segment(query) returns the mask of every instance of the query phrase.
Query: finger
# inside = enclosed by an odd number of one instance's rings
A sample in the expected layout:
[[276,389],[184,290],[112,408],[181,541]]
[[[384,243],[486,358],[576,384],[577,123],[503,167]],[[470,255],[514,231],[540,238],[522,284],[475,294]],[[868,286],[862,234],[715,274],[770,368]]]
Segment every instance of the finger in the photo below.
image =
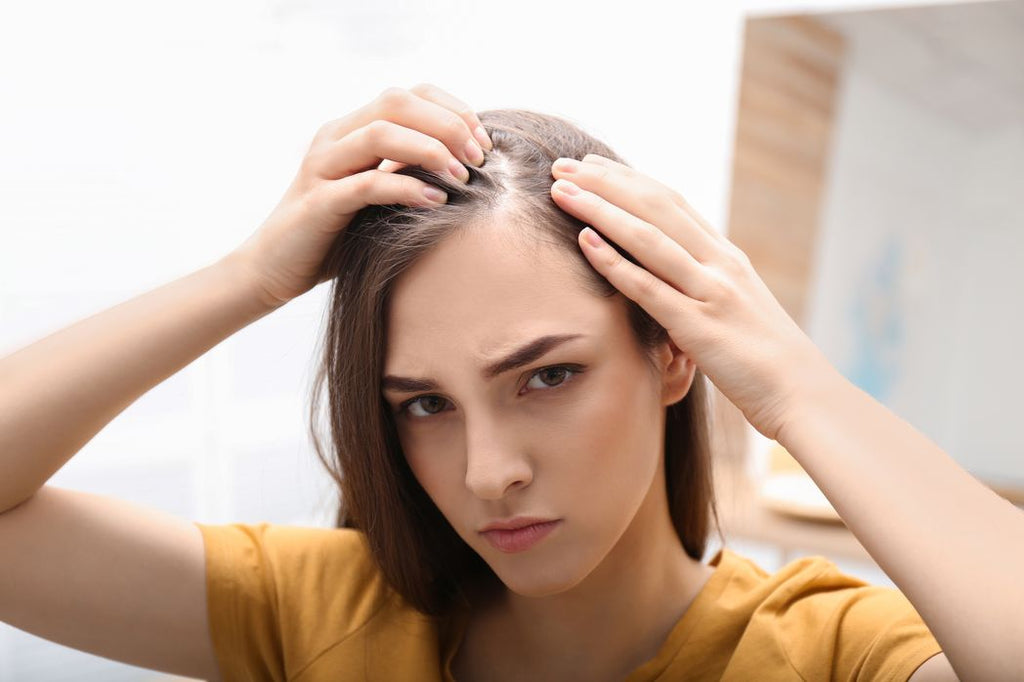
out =
[[697,300],[704,300],[708,293],[706,277],[703,267],[682,245],[670,238],[657,227],[640,219],[598,196],[579,187],[576,195],[564,194],[564,188],[574,184],[560,178],[552,185],[552,193],[561,208],[589,225],[630,254],[650,273],[674,286],[683,294]]
[[[449,109],[401,88],[388,87],[375,100],[344,117],[325,125],[318,134],[318,139],[339,140],[359,129],[369,125],[378,120],[390,121],[404,127],[417,130],[442,142],[459,161],[471,165],[481,165],[483,161],[483,152],[464,119]],[[377,166],[380,160],[364,160],[361,170]]]
[[323,145],[308,155],[320,175],[328,179],[338,179],[379,165],[382,160],[389,160],[408,165],[419,165],[427,169],[448,175],[453,182],[466,182],[470,173],[461,162],[455,158],[441,141],[422,132],[385,120],[377,119],[336,141]]
[[698,315],[700,302],[684,294],[649,271],[630,262],[603,240],[595,247],[588,239],[588,234],[594,235],[592,227],[580,232],[579,241],[586,256],[595,269],[628,298],[640,305],[656,320],[671,333],[677,329],[685,328]]
[[464,120],[478,142],[485,149],[489,151],[493,149],[493,144],[486,132],[482,123],[473,109],[466,103],[442,89],[432,84],[426,83],[421,83],[413,87],[410,91],[428,100],[432,101],[453,111]]
[[324,193],[318,200],[329,206],[332,212],[340,216],[353,214],[368,205],[402,204],[408,206],[435,206],[444,202],[447,198],[432,202],[424,193],[425,188],[439,189],[432,185],[410,176],[375,170],[370,170],[351,175],[322,185],[314,191]]
[[[683,196],[671,188],[661,183],[656,183],[665,188],[674,203],[683,210],[691,221],[705,231],[710,237],[719,242],[727,241],[726,237],[709,223],[687,203]],[[635,169],[597,154],[591,153],[583,157],[584,162],[597,164],[609,168],[613,168],[627,174],[639,174]]]
[[447,108],[408,90],[394,87],[385,89],[370,107],[379,114],[373,118],[389,120],[403,126],[420,131],[443,142],[459,160],[471,165],[482,165],[484,158],[483,150],[473,136],[472,130],[462,116]]
[[387,172],[393,172],[408,165],[387,159],[384,159],[378,167],[378,169]]
[[674,201],[672,190],[657,181],[626,166],[593,154],[587,154],[586,161],[575,164],[573,169],[564,168],[562,162],[554,164],[552,170],[554,176],[571,180],[579,186],[598,195],[647,222],[656,225],[674,240],[678,242],[700,262],[705,263],[720,259],[721,244],[704,230],[691,216]]

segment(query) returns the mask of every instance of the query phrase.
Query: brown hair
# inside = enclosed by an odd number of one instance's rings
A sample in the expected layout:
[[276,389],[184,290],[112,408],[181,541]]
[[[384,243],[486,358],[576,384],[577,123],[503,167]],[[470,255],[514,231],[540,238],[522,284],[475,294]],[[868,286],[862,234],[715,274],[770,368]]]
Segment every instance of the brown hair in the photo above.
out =
[[[386,322],[390,296],[398,277],[455,230],[483,224],[500,211],[533,239],[524,239],[523,245],[545,242],[569,253],[582,285],[598,296],[622,295],[587,262],[576,237],[585,224],[560,209],[550,196],[552,162],[561,156],[581,159],[590,152],[624,163],[610,148],[565,119],[525,110],[502,109],[477,113],[493,143],[482,167],[467,166],[471,175],[467,185],[453,184],[444,177],[415,165],[396,170],[445,189],[450,199],[438,207],[411,207],[399,204],[365,206],[334,243],[324,262],[324,274],[333,278],[322,356],[314,382],[311,406],[311,432],[316,453],[340,489],[336,526],[361,530],[386,580],[413,606],[427,615],[445,616],[456,603],[466,605],[473,585],[493,585],[498,580],[484,560],[461,539],[416,480],[403,455],[390,409],[381,392],[387,336]],[[674,526],[688,556],[703,559],[712,519],[720,533],[713,492],[706,384],[699,369],[685,398],[666,408],[665,449],[668,504]],[[667,339],[667,331],[634,301],[628,301],[629,324],[653,368],[652,350]],[[316,429],[323,388],[327,387],[330,452],[326,454]],[[613,242],[613,246],[631,262],[638,262]]]

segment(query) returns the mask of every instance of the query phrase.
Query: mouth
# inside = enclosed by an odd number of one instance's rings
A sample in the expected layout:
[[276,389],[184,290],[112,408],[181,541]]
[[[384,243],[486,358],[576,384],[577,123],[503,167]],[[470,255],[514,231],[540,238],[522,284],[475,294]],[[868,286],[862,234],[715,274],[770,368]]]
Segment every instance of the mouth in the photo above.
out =
[[523,528],[532,525],[554,521],[555,519],[522,515],[503,520],[497,520],[490,523],[479,529],[479,532],[485,532],[495,530],[513,530]]
[[516,553],[526,551],[537,544],[557,528],[562,522],[560,518],[552,521],[535,522],[517,527],[504,529],[498,528],[482,531],[481,534],[497,549],[505,553]]

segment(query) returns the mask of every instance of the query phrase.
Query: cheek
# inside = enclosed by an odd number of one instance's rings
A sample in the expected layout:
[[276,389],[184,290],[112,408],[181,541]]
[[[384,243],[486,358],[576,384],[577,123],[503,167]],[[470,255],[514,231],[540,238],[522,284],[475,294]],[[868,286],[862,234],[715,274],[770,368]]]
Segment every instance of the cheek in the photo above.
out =
[[439,445],[436,441],[422,437],[415,437],[406,430],[400,433],[400,440],[406,460],[415,478],[428,495],[441,510],[445,511],[445,501],[452,496],[451,489],[454,483],[458,483],[451,463],[438,456]]
[[447,517],[449,516],[451,504],[454,497],[450,490],[450,485],[445,479],[446,474],[426,458],[419,458],[407,455],[407,461],[414,476],[427,495],[438,509]]
[[622,434],[621,438],[629,439],[627,434],[636,433],[640,420],[644,420],[651,407],[648,385],[638,375],[638,371],[630,366],[610,373],[597,389],[588,396],[586,421],[593,428],[607,434]]
[[655,454],[660,454],[658,424],[660,405],[651,395],[648,385],[638,379],[635,373],[618,372],[612,375],[581,402],[573,437],[576,456],[575,468],[581,478],[591,480],[595,486],[606,488],[618,481],[647,480],[656,461]]
[[433,461],[428,455],[428,450],[415,440],[403,435],[401,439],[403,453],[407,462],[415,477],[428,492],[433,486],[438,474],[436,464],[436,457]]

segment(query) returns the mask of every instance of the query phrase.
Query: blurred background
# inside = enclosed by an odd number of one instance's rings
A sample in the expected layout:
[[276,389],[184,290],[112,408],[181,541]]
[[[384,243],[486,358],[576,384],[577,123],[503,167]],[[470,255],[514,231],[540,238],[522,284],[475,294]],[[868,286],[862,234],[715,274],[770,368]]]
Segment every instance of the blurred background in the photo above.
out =
[[[845,375],[938,443],[973,474],[1016,503],[1024,500],[1024,461],[1016,428],[1024,366],[1015,355],[1024,340],[1016,298],[1023,289],[1024,80],[1024,1],[954,3],[876,2],[633,2],[628,11],[581,2],[413,2],[341,3],[324,0],[261,0],[164,4],[62,1],[0,5],[0,355],[5,355],[62,327],[212,263],[247,238],[276,205],[319,126],[368,102],[386,87],[433,82],[480,110],[507,107],[534,109],[568,118],[607,142],[634,166],[681,191],[694,208],[744,249],[779,300]],[[53,485],[107,494],[205,523],[255,522],[331,526],[335,493],[313,454],[308,435],[308,397],[327,286],[321,286],[228,339],[128,407],[50,480]],[[797,555],[821,554],[868,582],[891,585],[793,459],[749,428],[734,407],[717,395],[715,431],[725,544],[773,571]],[[0,624],[0,680],[172,680],[166,676],[83,653]]]

